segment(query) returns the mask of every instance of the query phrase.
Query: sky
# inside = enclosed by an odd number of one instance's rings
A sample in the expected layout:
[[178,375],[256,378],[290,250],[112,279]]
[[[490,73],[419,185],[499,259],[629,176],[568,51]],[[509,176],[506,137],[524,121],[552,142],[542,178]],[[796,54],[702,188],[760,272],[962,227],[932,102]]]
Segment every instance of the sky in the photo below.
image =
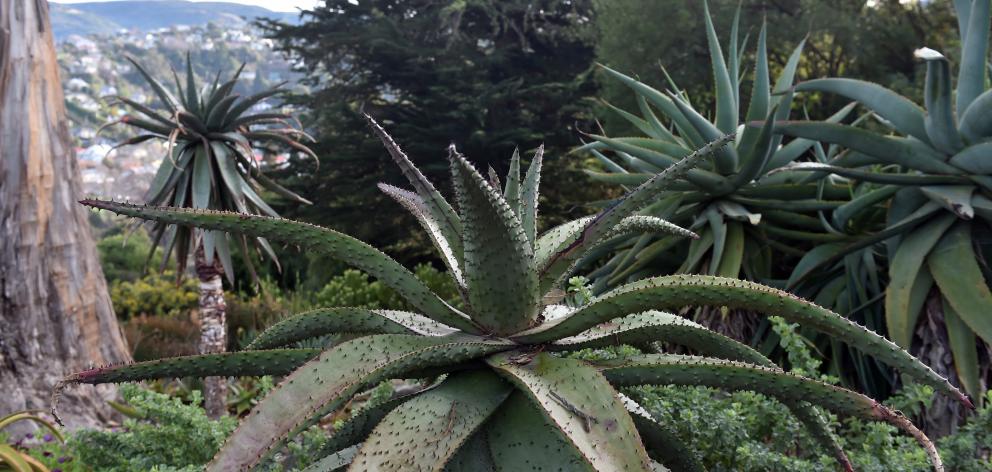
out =
[[[290,12],[295,12],[298,8],[309,9],[319,3],[319,0],[190,0],[193,1],[223,1],[242,4],[260,6],[273,11]],[[61,3],[65,4],[80,3],[96,1],[115,1],[113,0],[54,0],[53,3]]]

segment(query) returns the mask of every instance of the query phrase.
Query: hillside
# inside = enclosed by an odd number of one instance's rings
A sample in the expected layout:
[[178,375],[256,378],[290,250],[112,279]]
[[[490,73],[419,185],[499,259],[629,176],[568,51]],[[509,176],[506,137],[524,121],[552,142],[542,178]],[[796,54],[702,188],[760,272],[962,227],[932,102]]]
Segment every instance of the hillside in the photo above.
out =
[[65,39],[68,35],[112,34],[122,29],[148,31],[179,25],[199,26],[211,22],[227,26],[243,26],[252,19],[259,17],[277,18],[289,22],[298,21],[298,13],[275,12],[261,7],[223,2],[210,2],[196,3],[179,0],[127,0],[123,1],[66,4],[50,3],[50,13],[53,32],[57,41]]

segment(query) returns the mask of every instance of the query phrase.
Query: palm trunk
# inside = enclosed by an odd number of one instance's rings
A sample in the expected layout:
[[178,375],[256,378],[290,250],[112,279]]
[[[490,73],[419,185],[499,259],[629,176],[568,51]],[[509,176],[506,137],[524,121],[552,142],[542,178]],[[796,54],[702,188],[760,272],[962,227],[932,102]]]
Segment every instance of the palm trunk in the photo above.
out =
[[[89,228],[86,210],[75,202],[82,197],[79,171],[66,121],[66,115],[53,39],[49,23],[47,2],[40,0],[0,0],[0,387],[0,417],[20,409],[47,409],[55,383],[65,374],[95,365],[124,362],[131,358],[115,316]],[[105,401],[116,396],[115,388],[108,386],[75,388],[65,392],[59,410],[69,427],[95,426],[114,416]]]
[[[199,317],[201,325],[200,353],[204,354],[225,352],[227,339],[226,332],[226,308],[221,277],[223,272],[219,262],[215,257],[212,264],[208,264],[201,244],[195,253],[196,263],[196,270],[200,282],[199,287]],[[204,379],[204,396],[205,408],[209,417],[218,418],[226,413],[226,398],[227,392],[226,381],[225,377],[209,377]]]

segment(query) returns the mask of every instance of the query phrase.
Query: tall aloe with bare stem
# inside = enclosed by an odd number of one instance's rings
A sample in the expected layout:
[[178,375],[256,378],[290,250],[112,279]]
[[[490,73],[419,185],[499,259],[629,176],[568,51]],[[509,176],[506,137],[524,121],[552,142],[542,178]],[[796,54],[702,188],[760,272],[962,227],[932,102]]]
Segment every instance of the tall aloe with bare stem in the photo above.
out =
[[[219,83],[219,72],[210,86],[201,88],[197,81],[188,55],[185,87],[175,73],[175,94],[171,93],[136,61],[128,58],[154,91],[165,110],[157,110],[122,96],[115,97],[121,104],[131,109],[131,113],[108,125],[122,123],[138,129],[141,133],[117,145],[129,145],[151,140],[162,140],[169,144],[144,200],[148,205],[169,205],[174,207],[228,211],[249,215],[279,216],[259,195],[260,187],[297,202],[310,203],[264,176],[254,156],[254,145],[261,142],[273,143],[315,157],[312,151],[298,141],[307,134],[290,123],[294,119],[283,113],[251,113],[254,105],[279,93],[281,85],[247,97],[233,93],[243,66],[227,82]],[[238,245],[250,272],[254,276],[251,252],[263,252],[278,264],[276,256],[265,238],[240,236],[233,238],[222,232],[206,230],[200,231],[158,221],[151,230],[155,246],[164,245],[163,268],[174,251],[180,278],[184,273],[190,254],[194,256],[196,272],[200,282],[199,316],[201,321],[201,352],[205,354],[226,351],[225,305],[221,274],[234,281],[230,245]],[[226,410],[226,387],[223,378],[206,378],[204,397],[208,414],[216,418]]]
[[[913,436],[925,448],[936,470],[943,470],[934,445],[901,414],[859,393],[785,372],[753,349],[683,318],[660,310],[676,310],[688,305],[729,306],[782,317],[839,338],[965,404],[968,398],[916,359],[887,340],[830,311],[776,289],[735,279],[701,275],[662,276],[622,285],[578,307],[560,305],[560,288],[573,263],[605,240],[631,231],[653,231],[693,237],[692,233],[659,218],[634,214],[660,190],[681,181],[689,170],[727,144],[734,136],[721,137],[655,175],[607,210],[537,234],[536,223],[542,153],[539,149],[522,179],[519,156],[513,159],[503,188],[483,176],[452,147],[448,155],[456,196],[457,212],[375,122],[370,123],[413,186],[413,192],[382,184],[381,189],[411,211],[430,236],[463,296],[464,311],[446,303],[397,262],[367,244],[330,229],[276,218],[88,200],[82,203],[133,217],[279,240],[350,263],[391,286],[421,313],[353,308],[320,309],[288,318],[265,331],[245,351],[184,357],[90,369],[68,377],[64,384],[117,382],[176,376],[245,375],[287,375],[228,439],[207,471],[253,470],[286,441],[345,404],[357,394],[388,378],[437,378],[418,392],[360,411],[331,435],[311,471],[348,470],[517,471],[540,470],[658,470],[660,463],[677,470],[701,471],[700,461],[668,426],[657,422],[617,388],[644,384],[699,385],[731,390],[753,390],[781,400],[850,471],[850,464],[817,409],[892,423]],[[698,356],[661,353],[591,363],[560,354],[621,343],[647,348],[657,341],[691,348]],[[348,333],[357,337],[325,350],[295,348],[301,340],[333,333]]]

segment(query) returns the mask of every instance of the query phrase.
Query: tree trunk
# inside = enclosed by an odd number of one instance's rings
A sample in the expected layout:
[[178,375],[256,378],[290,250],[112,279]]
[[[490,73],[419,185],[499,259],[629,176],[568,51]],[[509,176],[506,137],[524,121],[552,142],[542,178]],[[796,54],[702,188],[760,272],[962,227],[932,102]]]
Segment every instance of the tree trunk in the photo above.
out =
[[[87,211],[76,202],[81,197],[79,171],[66,121],[66,114],[46,0],[0,0],[0,387],[0,417],[15,410],[47,408],[55,384],[63,375],[97,364],[117,363],[129,360],[127,347],[114,314],[87,220]],[[103,401],[117,395],[113,386],[74,388],[64,394],[60,409],[69,427],[95,425],[110,418],[113,412]]]
[[[201,354],[218,353],[226,351],[226,308],[221,277],[223,270],[218,259],[215,257],[212,264],[207,263],[202,245],[198,245],[195,255],[196,263],[196,271],[200,282],[199,289],[199,316],[201,327],[201,335],[200,350]],[[209,377],[204,379],[204,406],[209,417],[218,418],[226,413],[226,400],[227,390],[225,377]]]

